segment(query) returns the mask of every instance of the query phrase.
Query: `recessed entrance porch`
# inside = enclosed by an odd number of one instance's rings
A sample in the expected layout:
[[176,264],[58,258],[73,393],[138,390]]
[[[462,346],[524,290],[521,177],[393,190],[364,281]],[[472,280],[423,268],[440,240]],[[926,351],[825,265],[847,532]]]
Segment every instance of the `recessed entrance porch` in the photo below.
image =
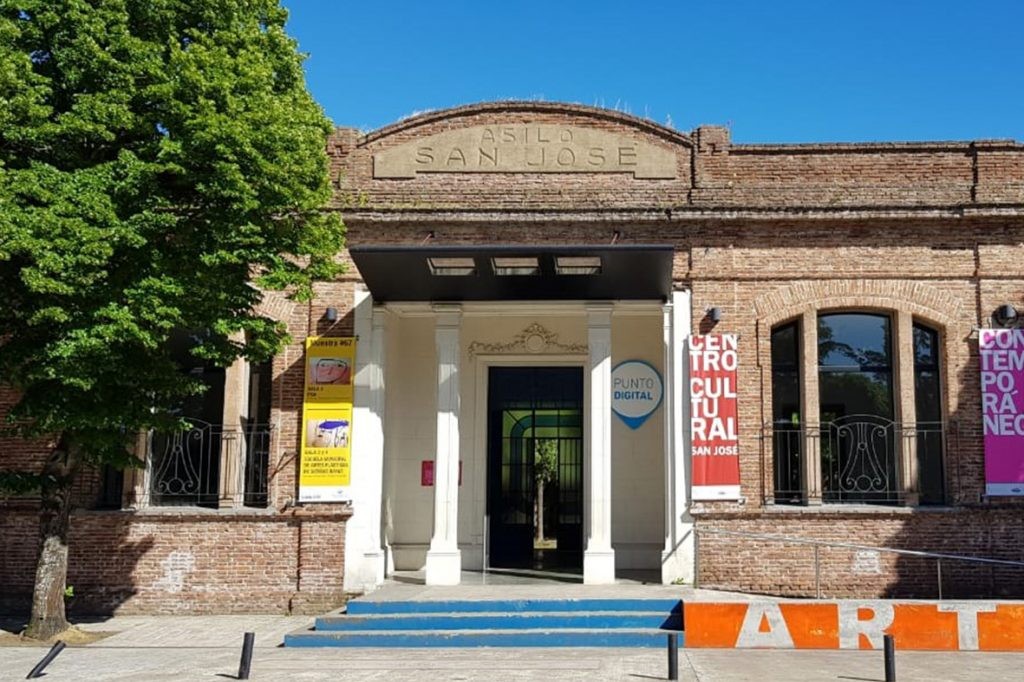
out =
[[[362,454],[366,429],[353,436],[352,488],[367,499],[352,501],[355,509],[373,508],[372,491],[381,490],[378,531],[371,514],[353,515],[346,536],[346,590],[365,591],[396,571],[424,571],[427,585],[458,585],[465,570],[547,571],[591,584],[611,584],[624,572],[641,570],[660,574],[663,582],[675,581],[688,564],[685,507],[675,496],[685,491],[685,472],[674,428],[679,382],[672,368],[682,362],[682,347],[672,336],[677,320],[689,325],[689,294],[671,291],[671,247],[576,250],[563,246],[548,254],[541,248],[460,247],[449,254],[446,249],[407,247],[352,253],[371,290],[357,295],[356,335],[371,338],[372,347],[360,343],[356,366],[356,423],[360,422],[361,395],[369,395],[367,421],[379,418],[379,436],[368,441],[374,449]],[[665,403],[654,407],[647,421],[618,420],[612,412],[612,367],[627,360],[641,362],[665,378]],[[538,276],[575,297],[563,300],[554,288],[543,301],[519,298],[540,290],[524,281]],[[380,462],[382,480],[359,486],[360,462]],[[377,541],[383,549],[375,583],[355,565],[370,566]],[[605,296],[619,288],[619,299],[586,299],[589,280]],[[648,267],[633,289],[627,274],[645,263]],[[586,270],[559,271],[576,263],[586,261]],[[372,384],[366,393],[359,390],[364,377]]]

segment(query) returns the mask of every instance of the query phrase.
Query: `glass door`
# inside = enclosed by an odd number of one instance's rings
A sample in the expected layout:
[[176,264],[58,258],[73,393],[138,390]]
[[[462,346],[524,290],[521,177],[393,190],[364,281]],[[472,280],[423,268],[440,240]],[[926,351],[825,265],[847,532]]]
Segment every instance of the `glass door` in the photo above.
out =
[[490,566],[496,568],[577,569],[582,567],[583,447],[583,373],[580,367],[491,367],[489,375],[488,408],[488,497]]

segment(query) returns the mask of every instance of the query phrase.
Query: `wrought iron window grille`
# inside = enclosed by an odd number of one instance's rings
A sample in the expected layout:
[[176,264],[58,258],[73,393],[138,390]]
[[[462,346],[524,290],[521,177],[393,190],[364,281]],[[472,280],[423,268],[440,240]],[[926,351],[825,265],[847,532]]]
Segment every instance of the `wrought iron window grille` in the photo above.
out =
[[216,508],[220,502],[220,473],[221,459],[225,456],[239,463],[240,479],[237,493],[232,494],[233,502],[255,507],[266,507],[268,500],[268,474],[272,427],[267,424],[247,423],[240,427],[226,427],[222,424],[213,424],[197,419],[188,419],[189,428],[180,431],[164,432],[153,431],[149,434],[147,460],[150,473],[145,505],[150,506],[195,506]]
[[817,452],[820,459],[822,502],[838,504],[903,504],[905,497],[900,470],[900,458],[905,449],[911,449],[918,459],[918,477],[921,482],[926,469],[934,481],[938,471],[939,490],[928,490],[930,503],[945,501],[942,457],[943,445],[950,428],[945,422],[920,422],[904,424],[873,415],[850,415],[816,425],[796,424],[782,420],[762,427],[763,471],[772,473],[771,489],[765,493],[764,501],[769,504],[803,504],[808,496],[804,484],[804,459],[807,452]]

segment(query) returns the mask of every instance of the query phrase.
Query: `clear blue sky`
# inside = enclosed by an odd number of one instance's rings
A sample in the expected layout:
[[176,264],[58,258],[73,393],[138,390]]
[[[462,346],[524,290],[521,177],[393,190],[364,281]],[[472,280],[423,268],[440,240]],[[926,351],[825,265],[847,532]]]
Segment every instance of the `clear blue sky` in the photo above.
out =
[[671,3],[636,0],[459,1],[435,0],[403,1],[283,0],[291,13],[289,30],[309,57],[306,67],[310,89],[335,123],[372,130],[419,111],[495,99],[542,99],[618,108],[687,131],[703,123],[730,125],[735,142],[777,142],[970,139],[1002,137],[1024,140],[1024,0],[677,0]]

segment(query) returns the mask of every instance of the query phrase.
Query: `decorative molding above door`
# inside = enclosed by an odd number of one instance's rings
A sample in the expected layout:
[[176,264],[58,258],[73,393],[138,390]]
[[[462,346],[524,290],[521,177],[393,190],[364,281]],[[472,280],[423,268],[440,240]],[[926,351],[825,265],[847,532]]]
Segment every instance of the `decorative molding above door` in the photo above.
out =
[[587,344],[571,343],[563,343],[558,340],[558,335],[535,321],[513,337],[509,342],[488,342],[474,341],[468,347],[470,355],[485,354],[511,354],[515,353],[540,354],[584,354],[588,352]]

